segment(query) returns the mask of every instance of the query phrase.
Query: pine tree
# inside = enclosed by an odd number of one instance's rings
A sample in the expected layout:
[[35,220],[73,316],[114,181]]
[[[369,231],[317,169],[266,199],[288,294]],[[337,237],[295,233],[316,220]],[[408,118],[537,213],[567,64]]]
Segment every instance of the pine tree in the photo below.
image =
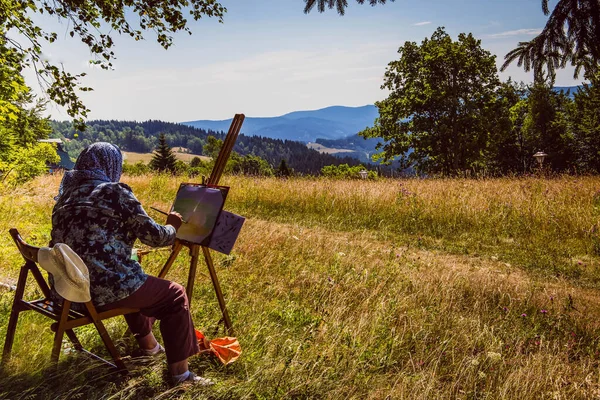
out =
[[280,177],[289,177],[291,174],[286,162],[283,158],[280,163],[278,169],[277,167],[276,175]]
[[600,65],[600,0],[559,0],[551,13],[548,0],[542,0],[542,8],[545,15],[550,15],[546,25],[540,34],[528,42],[520,42],[517,48],[508,53],[505,57],[505,62],[501,69],[505,70],[513,61],[517,60],[517,65],[526,71],[533,70],[536,80],[542,80],[546,76],[554,80],[556,68],[563,68],[569,63],[575,67],[575,77],[576,79],[583,68],[584,75],[588,80],[599,71]]
[[159,142],[152,159],[149,164],[150,168],[151,168],[160,172],[168,172],[173,173],[176,169],[176,158],[172,151],[171,147],[167,143],[164,133],[161,133],[159,137]]

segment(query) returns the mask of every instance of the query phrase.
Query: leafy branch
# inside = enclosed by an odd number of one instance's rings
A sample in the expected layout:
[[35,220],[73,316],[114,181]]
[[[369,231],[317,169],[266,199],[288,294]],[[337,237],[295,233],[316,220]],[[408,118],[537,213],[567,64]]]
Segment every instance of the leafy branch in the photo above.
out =
[[[75,119],[79,128],[83,128],[83,118],[87,116],[89,110],[79,98],[78,92],[93,90],[81,85],[80,79],[84,77],[86,73],[72,74],[66,71],[62,65],[56,65],[43,58],[42,49],[48,44],[55,42],[58,37],[57,33],[47,31],[36,25],[30,16],[34,14],[49,15],[68,22],[68,35],[72,38],[78,37],[89,49],[93,59],[89,62],[106,70],[111,69],[115,58],[113,34],[129,36],[137,41],[144,39],[144,34],[150,30],[156,35],[156,40],[166,50],[173,44],[173,34],[179,31],[190,32],[188,17],[196,21],[204,17],[213,17],[222,22],[227,9],[215,0],[124,0],[119,1],[105,0],[0,0],[0,39],[6,44],[5,48],[20,53],[19,72],[24,68],[33,68],[38,78],[38,82],[51,100],[66,108],[68,114]],[[137,19],[130,17],[137,14]]]
[[542,0],[542,9],[545,15],[550,16],[542,32],[529,42],[520,42],[518,46],[507,54],[501,70],[505,70],[510,64],[516,60],[519,67],[523,67],[526,72],[533,70],[536,80],[541,82],[547,74],[553,81],[557,68],[565,68],[569,63],[575,67],[574,78],[578,77],[583,70],[586,77],[592,76],[600,70],[600,0],[559,0],[551,14],[547,0]]
[[[321,14],[327,8],[331,9],[336,8],[338,14],[343,16],[345,14],[345,10],[348,6],[347,0],[305,0],[305,4],[304,13],[308,14],[316,5],[318,10]],[[387,0],[368,0],[368,2],[372,7],[378,4],[385,4]],[[364,4],[366,0],[355,0],[360,4]],[[388,1],[392,2],[395,0],[390,0]]]

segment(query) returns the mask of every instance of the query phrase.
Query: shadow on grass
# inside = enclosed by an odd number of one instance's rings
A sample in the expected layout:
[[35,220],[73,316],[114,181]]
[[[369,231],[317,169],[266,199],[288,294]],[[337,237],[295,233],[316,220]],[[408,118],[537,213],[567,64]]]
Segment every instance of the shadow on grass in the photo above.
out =
[[[190,391],[190,386],[171,386],[165,356],[135,358],[127,357],[123,358],[129,370],[128,374],[124,375],[100,362],[91,359],[75,352],[61,358],[57,368],[45,365],[39,369],[20,373],[11,373],[15,368],[14,361],[8,362],[4,369],[0,371],[0,399],[112,399],[143,399],[154,398],[167,399],[193,396],[202,392],[204,388],[194,388],[194,395]],[[191,360],[191,367],[197,374],[202,375],[207,371],[220,369],[217,361],[199,355]]]

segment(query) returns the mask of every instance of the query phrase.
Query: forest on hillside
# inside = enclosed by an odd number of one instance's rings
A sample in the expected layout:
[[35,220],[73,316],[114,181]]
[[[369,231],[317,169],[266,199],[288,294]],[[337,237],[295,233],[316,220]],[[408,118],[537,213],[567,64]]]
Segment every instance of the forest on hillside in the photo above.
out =
[[[150,153],[157,147],[159,134],[163,133],[170,147],[185,147],[193,154],[202,155],[209,155],[204,148],[210,135],[218,139],[224,139],[226,133],[200,129],[179,124],[153,120],[141,122],[131,121],[101,120],[87,121],[85,131],[77,131],[71,122],[51,121],[52,130],[51,137],[65,139],[64,148],[72,157],[76,157],[82,149],[92,143],[99,141],[105,141],[118,145],[122,150],[141,153]],[[297,174],[318,175],[324,166],[347,164],[351,166],[358,166],[361,161],[350,157],[338,157],[307,148],[305,144],[300,142],[252,136],[239,135],[233,150],[242,156],[251,155],[265,159],[273,168],[277,167],[283,159]]]

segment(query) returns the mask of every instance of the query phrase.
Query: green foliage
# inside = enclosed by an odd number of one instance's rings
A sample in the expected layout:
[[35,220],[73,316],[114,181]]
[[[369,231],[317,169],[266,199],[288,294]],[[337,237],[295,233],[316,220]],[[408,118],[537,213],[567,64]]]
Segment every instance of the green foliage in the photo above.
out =
[[241,156],[234,152],[231,156],[227,166],[230,171],[234,173],[255,176],[273,176],[274,172],[272,166],[265,160],[258,156],[251,155]]
[[187,141],[187,146],[186,146],[192,154],[196,154],[200,155],[203,154],[203,147],[204,143],[202,139],[198,138],[192,138]]
[[573,152],[575,156],[574,163],[579,170],[583,172],[589,172],[600,173],[600,72],[591,79],[591,84],[584,84],[582,89],[574,95],[574,102],[570,118],[570,122],[572,129],[574,148]]
[[197,168],[195,167],[200,167],[204,164],[201,158],[199,157],[194,157],[190,162],[190,167]]
[[513,61],[517,60],[518,66],[523,68],[527,71],[533,70],[537,81],[543,81],[545,76],[554,81],[556,68],[563,68],[569,63],[575,67],[574,77],[577,78],[583,68],[585,77],[589,79],[599,71],[600,61],[600,0],[559,0],[550,14],[548,0],[542,0],[542,7],[544,14],[550,16],[542,32],[530,41],[519,43],[518,47],[507,54],[502,70],[506,69]]
[[21,71],[22,54],[7,45],[8,40],[2,33],[3,26],[0,22],[0,181],[5,184],[16,184],[24,182],[46,171],[48,162],[57,162],[59,158],[54,147],[50,145],[37,143],[38,139],[47,138],[50,131],[49,120],[41,117],[45,104],[41,102],[37,102],[24,82]]
[[565,94],[553,91],[549,83],[537,82],[529,90],[527,101],[528,108],[522,127],[526,150],[530,155],[529,160],[533,163],[531,155],[538,151],[542,150],[548,154],[546,164],[556,171],[564,171],[569,169],[574,158],[572,138],[568,130],[568,115],[571,101]]
[[524,120],[527,114],[528,103],[526,97],[529,89],[523,84],[517,84],[509,80],[508,82],[502,83],[498,89],[492,117],[494,121],[493,128],[493,135],[489,136],[485,153],[485,168],[488,173],[494,175],[500,175],[514,173],[524,173],[528,171],[532,160],[531,145],[525,142],[523,128]]
[[123,174],[124,174],[132,176],[138,176],[147,174],[151,172],[151,168],[145,163],[142,161],[138,161],[138,162],[134,164],[124,163],[123,166],[123,170],[122,168]]
[[2,183],[12,185],[17,184],[21,184],[31,179],[48,171],[48,164],[60,162],[60,158],[57,153],[54,145],[47,143],[37,143],[32,145],[14,147],[9,159],[0,161],[0,172]]
[[420,172],[432,174],[441,173],[447,175],[456,174],[466,170],[480,169],[485,161],[485,148],[495,121],[496,91],[500,84],[495,64],[495,57],[481,48],[481,42],[469,34],[460,34],[455,43],[442,28],[438,28],[430,39],[425,39],[420,46],[413,42],[407,42],[399,49],[400,59],[389,63],[382,88],[391,92],[388,98],[376,103],[380,115],[375,122],[375,126],[359,133],[366,138],[380,137],[384,139],[384,144],[377,147],[382,150],[378,158],[388,161],[399,155],[405,167],[412,166]]
[[292,174],[285,160],[286,159],[282,159],[275,173],[277,177],[288,177]]
[[223,140],[217,138],[211,135],[209,135],[206,140],[206,144],[203,149],[203,155],[210,157],[215,161],[223,144]]
[[[319,12],[321,13],[325,11],[326,7],[330,9],[336,8],[338,14],[343,15],[345,14],[345,10],[348,5],[347,0],[305,0],[305,5],[304,12],[308,14],[316,5]],[[385,4],[387,0],[369,0],[368,2],[372,7],[378,4]],[[358,4],[364,4],[366,0],[356,0]],[[394,0],[389,0],[390,2],[394,2]]]
[[[321,175],[328,178],[341,179],[362,179],[360,172],[367,169],[363,165],[354,166],[350,166],[347,164],[342,164],[340,165],[331,165],[323,167],[321,171]],[[368,171],[367,179],[373,179],[377,178],[377,173],[374,171]]]
[[154,170],[161,172],[165,172],[174,173],[177,171],[177,160],[171,148],[167,143],[166,138],[164,134],[160,134],[159,138],[159,142],[152,159],[149,164],[149,167]]
[[24,80],[21,74],[21,69],[20,65],[22,61],[22,56],[15,49],[8,46],[6,37],[0,32],[0,117],[4,122],[16,120],[21,109],[18,104],[22,97],[29,92],[29,88],[25,85]]
[[0,135],[0,155],[4,152],[8,143],[23,146],[34,143],[38,139],[47,138],[50,131],[49,120],[41,117],[41,115],[45,109],[45,103],[36,101],[29,88],[25,84],[21,71],[22,54],[8,46],[6,37],[0,34],[0,123],[10,134],[5,132]]
[[183,175],[188,174],[190,167],[187,163],[181,160],[176,160],[175,163],[174,174],[179,175]]
[[[87,116],[88,110],[78,96],[78,91],[88,91],[93,89],[81,85],[80,81],[86,74],[72,74],[63,69],[62,65],[55,65],[43,57],[43,53],[48,45],[64,37],[54,32],[46,31],[36,24],[38,14],[46,14],[64,23],[71,38],[78,37],[89,49],[93,58],[90,62],[104,69],[111,69],[115,56],[113,34],[129,36],[137,41],[144,39],[144,32],[150,31],[156,34],[157,42],[167,50],[173,43],[172,34],[181,31],[191,33],[185,13],[195,20],[200,20],[203,16],[216,18],[221,22],[226,9],[219,3],[214,0],[160,0],[149,2],[141,0],[127,0],[120,2],[109,2],[98,0],[85,2],[40,0],[0,0],[0,37],[3,41],[0,46],[4,46],[19,57],[16,61],[19,71],[26,67],[32,67],[36,72],[39,81],[53,101],[65,107],[70,116],[79,118]],[[83,128],[82,120],[78,119],[78,128]]]

